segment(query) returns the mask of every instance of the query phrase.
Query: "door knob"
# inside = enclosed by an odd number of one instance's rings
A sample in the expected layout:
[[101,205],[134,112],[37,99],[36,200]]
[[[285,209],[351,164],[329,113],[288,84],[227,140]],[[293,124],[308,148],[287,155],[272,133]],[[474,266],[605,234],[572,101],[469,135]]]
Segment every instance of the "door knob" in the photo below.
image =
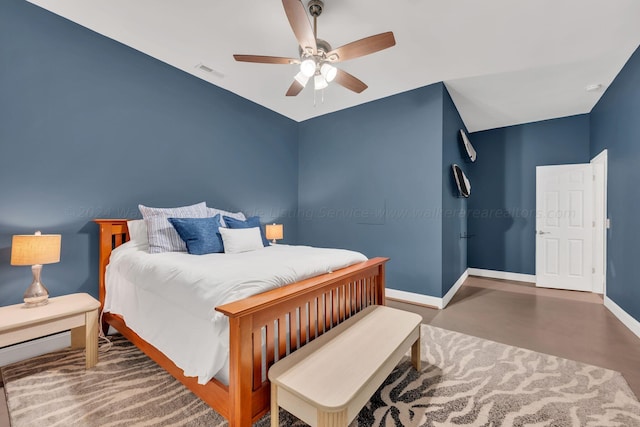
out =
[[550,232],[538,231],[538,233],[539,235],[550,234]]

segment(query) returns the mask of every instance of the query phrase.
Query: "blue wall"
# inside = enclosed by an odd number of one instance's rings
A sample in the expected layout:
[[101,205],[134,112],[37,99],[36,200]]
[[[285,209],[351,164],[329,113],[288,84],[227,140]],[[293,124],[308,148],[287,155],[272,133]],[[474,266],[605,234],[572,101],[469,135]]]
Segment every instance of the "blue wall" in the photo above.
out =
[[443,101],[443,151],[442,180],[443,184],[442,197],[442,294],[443,297],[467,269],[467,239],[463,237],[467,234],[467,220],[466,216],[467,198],[460,198],[456,183],[452,173],[452,164],[457,164],[467,173],[467,166],[468,158],[462,149],[462,145],[459,135],[459,130],[466,128],[445,86],[444,88]]
[[[346,247],[364,252],[367,256],[389,256],[388,287],[442,297],[468,267],[535,274],[535,166],[585,162],[610,144],[610,206],[614,223],[630,226],[633,217],[620,207],[639,202],[622,198],[627,194],[617,182],[626,182],[638,153],[631,142],[638,131],[633,116],[638,104],[636,54],[594,110],[591,128],[588,114],[475,133],[470,136],[479,153],[477,163],[464,162],[457,133],[464,125],[444,85],[440,83],[313,119],[299,124],[138,52],[23,1],[8,0],[0,4],[0,125],[0,196],[0,304],[19,302],[31,275],[27,267],[9,267],[11,235],[39,230],[63,234],[62,263],[45,267],[44,278],[53,295],[78,291],[97,292],[97,232],[92,217],[138,217],[137,203],[172,206],[204,200],[217,207],[261,215],[264,222],[276,220],[285,223],[285,242]],[[628,234],[615,234],[615,227],[610,234],[609,288],[618,302],[631,294],[623,283],[631,283],[629,254],[637,255]],[[450,164],[459,163],[473,182],[470,200],[457,198]],[[468,231],[472,239],[459,239]]]
[[439,83],[302,122],[299,128],[299,243],[321,246],[345,247],[363,252],[368,256],[385,256],[391,258],[387,271],[387,285],[391,288],[440,297],[442,293],[442,226],[440,213],[442,205],[442,180],[443,84]]
[[589,114],[569,117],[490,130],[471,134],[470,139],[478,154],[476,162],[467,167],[472,189],[468,205],[468,229],[471,236],[468,245],[468,267],[535,275],[535,166],[578,163],[588,163],[590,159]]
[[640,256],[640,223],[637,216],[640,211],[640,201],[638,187],[640,180],[640,48],[632,56],[591,113],[591,157],[595,156],[604,149],[608,149],[608,215],[611,220],[611,228],[608,232],[607,249],[607,296],[637,320],[640,321],[640,281],[637,267]]
[[137,203],[167,207],[206,200],[212,206],[262,215],[265,222],[281,217],[285,227],[285,242],[296,242],[297,219],[289,214],[297,208],[297,123],[237,96],[21,0],[3,0],[0,4],[0,243],[0,305],[18,303],[31,280],[30,268],[9,266],[11,235],[42,229],[44,233],[62,233],[62,262],[44,267],[43,280],[53,296],[73,292],[88,292],[97,296],[97,227],[90,219],[97,217],[138,217]]

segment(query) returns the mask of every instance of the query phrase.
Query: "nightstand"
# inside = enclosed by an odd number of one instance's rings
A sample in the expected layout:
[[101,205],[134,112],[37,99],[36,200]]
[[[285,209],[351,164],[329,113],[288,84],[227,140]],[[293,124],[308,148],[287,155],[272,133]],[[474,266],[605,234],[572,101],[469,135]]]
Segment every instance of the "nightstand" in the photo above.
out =
[[98,316],[100,303],[85,292],[58,297],[50,298],[47,305],[31,308],[27,308],[22,304],[0,307],[0,347],[6,346],[67,330],[71,330],[71,348],[86,348],[86,368],[94,367],[98,360]]

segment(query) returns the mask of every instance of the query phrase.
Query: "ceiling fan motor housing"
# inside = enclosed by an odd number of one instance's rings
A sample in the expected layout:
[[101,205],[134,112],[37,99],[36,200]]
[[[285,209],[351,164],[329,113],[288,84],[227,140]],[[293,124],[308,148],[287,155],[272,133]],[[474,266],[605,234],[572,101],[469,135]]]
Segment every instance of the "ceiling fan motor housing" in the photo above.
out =
[[[320,39],[316,39],[317,52],[317,56],[324,58],[326,57],[326,54],[332,50],[331,46],[327,41]],[[303,57],[305,53],[299,45],[299,53],[301,57]]]
[[316,17],[320,16],[323,10],[324,5],[323,1],[319,0],[310,0],[308,4],[308,8],[309,12],[312,17]]

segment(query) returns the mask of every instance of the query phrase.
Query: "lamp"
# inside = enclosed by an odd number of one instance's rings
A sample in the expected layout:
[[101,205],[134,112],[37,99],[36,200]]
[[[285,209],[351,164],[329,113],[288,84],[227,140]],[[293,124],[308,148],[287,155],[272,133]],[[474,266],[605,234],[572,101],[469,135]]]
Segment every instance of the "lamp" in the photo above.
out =
[[299,83],[304,87],[307,83],[309,79],[309,77],[305,75],[301,70],[300,72],[298,72],[294,78]]
[[327,62],[323,63],[320,70],[322,75],[328,83],[334,80],[337,74],[337,69],[333,66]]
[[266,226],[266,238],[271,240],[271,244],[276,244],[276,240],[282,239],[283,237],[283,225],[281,224],[276,224],[274,223],[270,225],[268,223]]
[[314,80],[314,89],[316,90],[320,90],[326,88],[328,85],[327,81],[322,74],[319,73],[315,75]]
[[44,305],[48,303],[48,291],[44,285],[40,282],[40,277],[43,264],[48,264],[60,262],[61,235],[42,235],[39,230],[33,235],[14,235],[12,239],[11,264],[16,266],[31,265],[33,274],[33,281],[24,294],[25,307],[32,307]]
[[313,57],[306,57],[300,64],[300,72],[302,72],[306,77],[310,77],[313,76],[316,70],[316,63]]

